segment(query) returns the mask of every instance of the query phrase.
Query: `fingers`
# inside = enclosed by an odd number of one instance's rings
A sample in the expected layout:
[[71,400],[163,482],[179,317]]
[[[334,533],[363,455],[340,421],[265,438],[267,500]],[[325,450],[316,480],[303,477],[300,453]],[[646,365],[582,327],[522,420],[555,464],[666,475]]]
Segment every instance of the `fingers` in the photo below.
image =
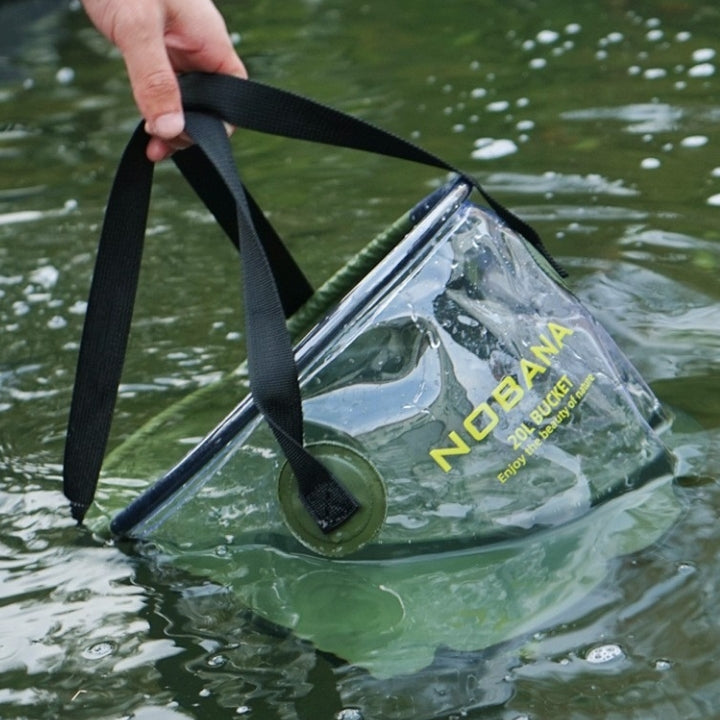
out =
[[165,44],[163,25],[153,23],[134,28],[134,31],[123,30],[123,41],[118,40],[118,46],[123,54],[135,101],[146,122],[147,131],[162,140],[169,141],[181,134],[184,127],[184,119],[180,92],[175,71],[172,65]]
[[147,157],[155,162],[166,158],[175,151],[188,147],[191,143],[190,138],[182,132],[184,124],[179,90],[175,73],[195,70],[247,77],[247,73],[233,46],[221,15],[209,0],[197,0],[189,4],[185,0],[165,0],[166,15],[161,47],[157,51],[165,53],[161,66],[159,57],[151,73],[147,73],[147,47],[142,50],[140,67],[134,67],[134,56],[126,51],[126,61],[137,104],[146,120],[146,129],[153,137],[147,149]]
[[146,130],[152,137],[147,150],[147,157],[153,161],[163,160],[173,152],[190,144],[190,139],[183,134],[184,118],[179,87],[176,74],[193,70],[247,77],[245,67],[236,53],[221,14],[210,0],[83,0],[87,12],[93,22],[120,50],[124,58],[136,103],[146,122]]

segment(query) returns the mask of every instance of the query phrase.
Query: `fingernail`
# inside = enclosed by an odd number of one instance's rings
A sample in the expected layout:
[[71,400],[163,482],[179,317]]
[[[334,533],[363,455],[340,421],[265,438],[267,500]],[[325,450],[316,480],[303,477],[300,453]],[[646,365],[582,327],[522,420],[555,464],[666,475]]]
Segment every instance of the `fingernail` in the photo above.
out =
[[184,130],[184,118],[182,113],[169,113],[158,116],[153,122],[149,124],[149,128],[152,134],[162,138],[169,139],[176,137]]

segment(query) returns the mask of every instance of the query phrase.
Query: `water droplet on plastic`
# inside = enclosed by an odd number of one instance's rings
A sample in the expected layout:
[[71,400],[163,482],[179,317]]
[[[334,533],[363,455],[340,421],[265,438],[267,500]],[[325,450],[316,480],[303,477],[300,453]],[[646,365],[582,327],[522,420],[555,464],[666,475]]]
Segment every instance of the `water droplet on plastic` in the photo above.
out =
[[669,660],[660,658],[656,661],[654,665],[655,669],[661,671],[666,671],[672,669],[672,664]]

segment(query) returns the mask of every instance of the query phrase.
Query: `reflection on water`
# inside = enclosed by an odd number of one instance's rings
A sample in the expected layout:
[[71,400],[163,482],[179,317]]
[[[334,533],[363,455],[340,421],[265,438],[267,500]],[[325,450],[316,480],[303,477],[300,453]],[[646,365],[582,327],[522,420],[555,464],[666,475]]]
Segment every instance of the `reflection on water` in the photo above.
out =
[[[677,492],[685,509],[680,521],[653,547],[613,562],[606,581],[584,601],[531,636],[473,654],[442,651],[424,672],[381,682],[246,614],[229,592],[126,549],[103,544],[71,526],[59,488],[64,425],[98,225],[115,160],[136,121],[121,64],[72,4],[14,0],[0,4],[0,356],[0,674],[1,717],[154,718],[497,718],[709,718],[720,702],[717,609],[720,599],[720,575],[717,570],[720,445],[720,314],[718,212],[720,177],[717,92],[720,13],[713,5],[659,2],[479,2],[472,0],[349,4],[336,0],[221,5],[255,77],[318,97],[402,133],[480,175],[490,190],[533,222],[572,274],[572,282],[678,418],[668,440],[679,458]],[[114,444],[171,401],[234,368],[243,352],[233,252],[167,166],[159,169],[139,301],[113,438]],[[237,137],[246,177],[315,281],[327,276],[438,179],[398,163],[254,138]]]

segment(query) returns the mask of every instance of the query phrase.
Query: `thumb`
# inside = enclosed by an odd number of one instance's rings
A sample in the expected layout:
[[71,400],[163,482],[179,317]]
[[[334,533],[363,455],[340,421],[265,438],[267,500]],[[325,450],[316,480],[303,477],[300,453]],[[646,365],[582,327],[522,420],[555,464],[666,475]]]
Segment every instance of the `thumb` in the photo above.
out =
[[184,126],[184,118],[178,81],[160,35],[158,39],[132,43],[123,48],[124,57],[136,104],[145,120],[148,133],[164,140],[171,140],[182,133]]

